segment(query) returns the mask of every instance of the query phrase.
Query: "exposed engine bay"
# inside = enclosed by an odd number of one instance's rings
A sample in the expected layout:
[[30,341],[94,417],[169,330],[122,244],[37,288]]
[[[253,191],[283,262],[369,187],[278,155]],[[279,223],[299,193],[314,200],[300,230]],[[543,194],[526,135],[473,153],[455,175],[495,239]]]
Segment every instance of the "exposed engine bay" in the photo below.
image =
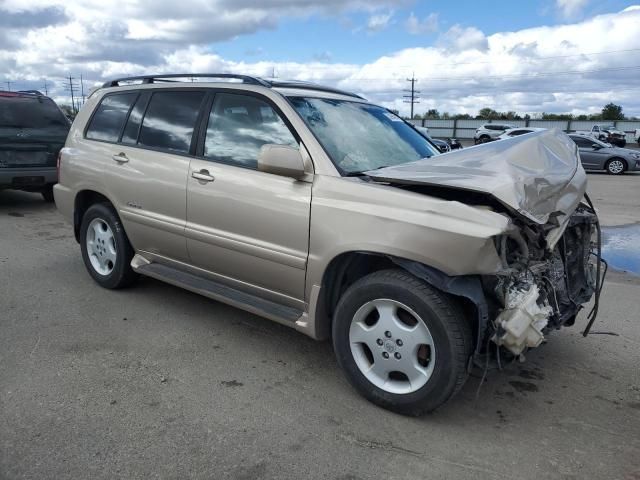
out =
[[571,216],[563,234],[551,249],[547,243],[548,233],[558,226],[552,221],[544,225],[528,224],[514,222],[514,228],[497,240],[497,248],[504,268],[498,275],[483,277],[483,286],[493,312],[489,335],[493,342],[505,348],[515,355],[520,355],[528,348],[536,347],[541,344],[546,333],[566,325],[573,325],[577,314],[590,299],[598,287],[596,268],[598,260],[595,256],[597,215],[589,206],[581,204]]

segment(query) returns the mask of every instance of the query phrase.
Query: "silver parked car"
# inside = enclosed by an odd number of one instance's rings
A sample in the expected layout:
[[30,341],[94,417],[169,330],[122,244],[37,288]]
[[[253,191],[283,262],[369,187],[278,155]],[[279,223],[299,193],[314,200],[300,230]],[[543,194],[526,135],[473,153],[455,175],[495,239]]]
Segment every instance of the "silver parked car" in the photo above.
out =
[[570,135],[570,138],[575,142],[579,149],[581,161],[584,168],[588,170],[606,170],[608,173],[616,175],[622,174],[626,171],[640,171],[640,152],[630,149],[615,147],[610,144],[597,140],[592,137],[584,135]]
[[[586,193],[587,180],[573,142],[561,131],[548,130],[443,155],[422,135],[396,115],[354,94],[318,85],[227,74],[179,74],[113,80],[92,94],[75,120],[60,158],[60,181],[54,188],[56,205],[72,225],[88,274],[105,289],[128,287],[140,275],[152,277],[279,322],[319,340],[331,339],[338,363],[354,387],[373,403],[412,416],[435,409],[460,390],[473,363],[486,369],[491,359],[521,358],[556,328],[573,325],[578,313],[591,298],[600,296],[598,242],[591,242],[599,221]],[[181,81],[197,77],[208,79],[200,82]]]

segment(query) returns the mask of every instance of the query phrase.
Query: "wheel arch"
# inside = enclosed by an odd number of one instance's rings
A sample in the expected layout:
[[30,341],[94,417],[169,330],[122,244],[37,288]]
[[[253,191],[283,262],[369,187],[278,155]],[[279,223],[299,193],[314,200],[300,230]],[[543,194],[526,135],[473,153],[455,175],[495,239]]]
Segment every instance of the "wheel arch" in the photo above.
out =
[[457,298],[460,302],[466,317],[472,324],[476,352],[480,350],[482,337],[479,333],[485,331],[489,319],[488,307],[479,275],[472,275],[450,276],[437,269],[419,262],[387,254],[365,251],[352,251],[339,254],[330,261],[323,275],[320,293],[315,310],[316,336],[321,339],[326,339],[330,337],[333,314],[341,296],[351,284],[364,276],[379,270],[391,268],[400,268],[420,279],[437,289]]
[[80,226],[82,222],[82,219],[85,213],[90,206],[97,203],[107,203],[113,207],[113,203],[105,195],[95,190],[86,189],[78,192],[75,197],[74,202],[73,222],[75,239],[79,242],[80,238]]

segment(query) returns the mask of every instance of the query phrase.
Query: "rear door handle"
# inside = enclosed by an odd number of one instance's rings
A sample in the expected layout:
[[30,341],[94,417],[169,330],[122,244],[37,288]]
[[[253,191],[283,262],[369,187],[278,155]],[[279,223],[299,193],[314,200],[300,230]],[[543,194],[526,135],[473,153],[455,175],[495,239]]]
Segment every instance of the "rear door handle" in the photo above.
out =
[[129,161],[129,160],[125,153],[121,152],[121,153],[112,156],[112,158],[113,160],[119,163],[125,163]]
[[215,177],[211,176],[208,170],[203,169],[199,171],[193,171],[192,173],[192,177],[200,181],[205,182],[211,182],[215,180]]

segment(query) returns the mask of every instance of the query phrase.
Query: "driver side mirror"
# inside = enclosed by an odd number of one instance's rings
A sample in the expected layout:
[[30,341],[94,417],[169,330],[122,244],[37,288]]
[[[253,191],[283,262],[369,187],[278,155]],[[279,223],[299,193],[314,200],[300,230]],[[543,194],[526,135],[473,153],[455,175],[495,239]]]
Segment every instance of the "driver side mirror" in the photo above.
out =
[[592,149],[597,150],[601,149],[602,148],[599,144],[595,144],[595,143],[591,145]]
[[299,149],[288,145],[266,144],[261,147],[258,159],[258,170],[264,172],[293,178],[299,180],[305,176],[304,162],[301,153]]

